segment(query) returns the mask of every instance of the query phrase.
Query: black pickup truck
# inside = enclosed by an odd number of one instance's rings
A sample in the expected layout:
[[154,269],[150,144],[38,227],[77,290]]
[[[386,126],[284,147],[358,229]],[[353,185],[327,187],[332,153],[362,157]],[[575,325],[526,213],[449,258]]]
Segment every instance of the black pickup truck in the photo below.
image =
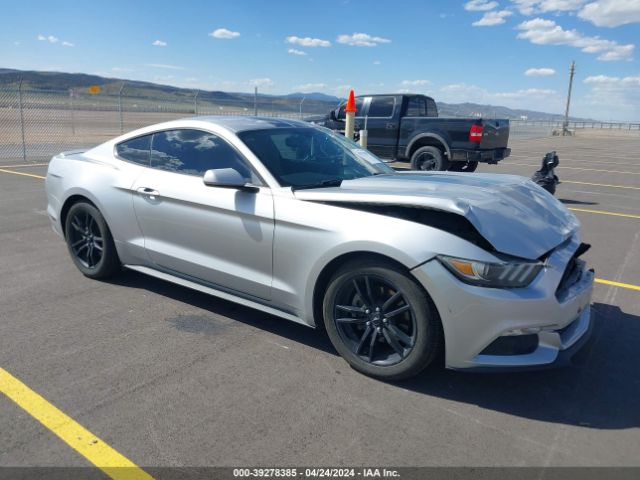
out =
[[[368,150],[387,161],[410,161],[412,170],[429,170],[474,171],[479,161],[494,164],[511,154],[507,147],[509,134],[509,119],[457,118],[438,117],[436,102],[431,98],[423,95],[403,94],[369,95],[356,97],[356,107],[355,130],[367,129],[368,133]],[[344,103],[325,117],[306,119],[334,130],[344,130]]]

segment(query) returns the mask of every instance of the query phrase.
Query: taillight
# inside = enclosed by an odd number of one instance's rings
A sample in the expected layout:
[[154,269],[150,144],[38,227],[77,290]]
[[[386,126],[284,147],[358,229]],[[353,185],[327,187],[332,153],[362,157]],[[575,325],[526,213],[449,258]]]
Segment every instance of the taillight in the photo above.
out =
[[483,125],[475,124],[470,127],[471,128],[469,132],[469,141],[472,142],[480,142],[482,139],[483,133],[483,129],[484,129]]

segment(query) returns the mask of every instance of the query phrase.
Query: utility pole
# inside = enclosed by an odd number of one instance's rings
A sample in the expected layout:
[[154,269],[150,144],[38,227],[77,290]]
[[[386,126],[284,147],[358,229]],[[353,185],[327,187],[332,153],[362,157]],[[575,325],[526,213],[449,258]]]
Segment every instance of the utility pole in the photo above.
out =
[[562,132],[563,136],[569,135],[568,124],[569,126],[569,115],[571,96],[572,90],[572,86],[575,70],[575,61],[572,61],[570,68],[570,77],[568,91],[566,107],[565,114],[565,118],[563,126],[563,130]]

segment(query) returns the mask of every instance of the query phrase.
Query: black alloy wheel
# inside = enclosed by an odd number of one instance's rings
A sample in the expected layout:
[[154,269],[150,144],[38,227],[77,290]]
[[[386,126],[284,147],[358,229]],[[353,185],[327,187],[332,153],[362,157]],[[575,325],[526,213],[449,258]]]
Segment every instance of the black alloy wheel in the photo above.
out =
[[441,348],[442,332],[439,317],[431,299],[409,275],[400,268],[382,261],[372,260],[361,260],[348,263],[335,274],[329,284],[323,304],[324,324],[333,345],[352,367],[368,375],[387,380],[399,380],[416,374],[430,363]]
[[71,228],[68,233],[69,239],[69,245],[73,253],[82,266],[86,268],[94,268],[101,261],[104,250],[104,239],[94,218],[90,215],[87,210],[77,212],[71,217],[70,224]]
[[72,258],[78,269],[85,275],[92,278],[104,278],[116,272],[121,266],[111,234],[103,217],[95,206],[84,202],[78,202],[70,208],[65,221],[65,233],[67,245]]
[[343,341],[352,352],[362,360],[375,365],[391,365],[399,363],[409,354],[414,347],[417,333],[415,315],[403,292],[385,278],[365,274],[351,277],[351,282],[343,285],[335,299],[334,310],[334,319],[338,331]]

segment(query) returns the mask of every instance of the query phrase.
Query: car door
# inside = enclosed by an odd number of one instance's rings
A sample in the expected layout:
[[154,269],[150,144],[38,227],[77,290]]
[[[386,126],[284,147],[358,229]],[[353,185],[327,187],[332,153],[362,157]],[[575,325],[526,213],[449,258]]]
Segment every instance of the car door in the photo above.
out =
[[[144,245],[150,259],[157,268],[235,292],[265,299],[270,299],[272,276],[272,249],[274,226],[273,198],[270,189],[264,186],[245,158],[223,138],[208,132],[191,129],[177,129],[154,133],[151,146],[151,166],[136,181],[134,188],[134,207],[137,219],[144,236]],[[207,186],[203,182],[204,171],[216,168],[235,168],[251,183],[260,187],[256,191],[246,191],[237,189]]]
[[371,152],[385,159],[390,159],[394,157],[396,151],[398,136],[398,121],[394,117],[395,109],[401,106],[396,104],[396,96],[372,96],[367,112],[368,148]]

